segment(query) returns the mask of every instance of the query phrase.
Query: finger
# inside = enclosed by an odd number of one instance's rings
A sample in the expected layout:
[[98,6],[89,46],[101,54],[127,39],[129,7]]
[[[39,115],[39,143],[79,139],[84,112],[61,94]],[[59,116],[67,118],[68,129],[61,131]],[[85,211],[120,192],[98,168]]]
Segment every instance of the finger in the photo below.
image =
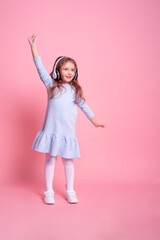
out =
[[104,124],[99,124],[99,126],[104,127]]

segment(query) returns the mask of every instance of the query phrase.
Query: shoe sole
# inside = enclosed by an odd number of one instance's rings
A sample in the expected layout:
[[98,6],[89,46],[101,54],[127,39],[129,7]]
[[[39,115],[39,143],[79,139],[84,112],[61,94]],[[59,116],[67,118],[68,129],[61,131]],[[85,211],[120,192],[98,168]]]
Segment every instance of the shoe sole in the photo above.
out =
[[43,201],[44,203],[48,205],[52,205],[56,203],[54,202],[47,202]]
[[68,203],[73,204],[78,203],[78,200],[73,202],[68,201],[68,198],[66,196],[66,201],[67,199]]

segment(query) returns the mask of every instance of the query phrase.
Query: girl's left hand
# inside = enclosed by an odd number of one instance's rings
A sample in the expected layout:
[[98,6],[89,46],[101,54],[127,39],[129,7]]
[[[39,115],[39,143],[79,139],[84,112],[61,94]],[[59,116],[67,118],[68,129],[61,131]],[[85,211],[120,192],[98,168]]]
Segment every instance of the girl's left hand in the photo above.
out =
[[94,125],[96,127],[103,127],[103,128],[107,125],[105,124],[99,123],[96,119],[95,117],[91,118],[90,120]]
[[97,123],[95,125],[94,123],[95,127],[103,127],[103,129],[106,125],[107,124]]

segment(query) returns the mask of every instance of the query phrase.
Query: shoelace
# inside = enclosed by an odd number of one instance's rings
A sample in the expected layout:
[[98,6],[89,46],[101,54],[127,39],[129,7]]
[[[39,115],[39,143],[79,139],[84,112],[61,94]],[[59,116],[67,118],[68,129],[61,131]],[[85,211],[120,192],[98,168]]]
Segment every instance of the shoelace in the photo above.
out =
[[53,196],[55,194],[52,192],[45,192],[45,194],[44,192],[45,196]]
[[76,194],[73,192],[69,192],[67,193],[69,196],[73,196],[76,197]]

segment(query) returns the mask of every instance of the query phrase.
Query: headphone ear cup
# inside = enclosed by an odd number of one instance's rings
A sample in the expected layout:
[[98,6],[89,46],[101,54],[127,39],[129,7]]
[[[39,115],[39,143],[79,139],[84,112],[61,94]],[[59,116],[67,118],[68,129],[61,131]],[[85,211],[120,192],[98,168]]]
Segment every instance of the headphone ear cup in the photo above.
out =
[[53,79],[56,79],[57,77],[56,72],[54,70],[52,74]]
[[78,77],[78,71],[76,70],[74,78],[76,80]]
[[56,70],[57,80],[60,80],[61,77],[59,72],[60,71]]

